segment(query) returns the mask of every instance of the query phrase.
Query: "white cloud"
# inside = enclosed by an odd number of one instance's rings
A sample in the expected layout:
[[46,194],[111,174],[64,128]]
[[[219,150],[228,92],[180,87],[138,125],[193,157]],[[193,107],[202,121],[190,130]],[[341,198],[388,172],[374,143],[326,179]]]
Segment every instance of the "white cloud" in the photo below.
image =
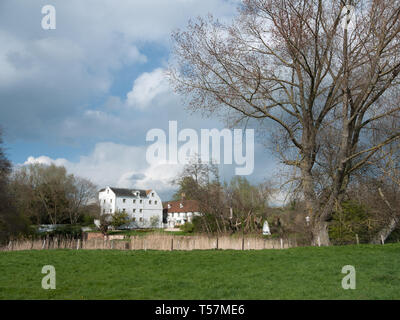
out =
[[171,181],[179,172],[183,168],[179,165],[156,164],[150,165],[145,160],[146,147],[137,147],[105,142],[96,144],[92,153],[86,156],[82,156],[78,162],[71,162],[65,159],[52,159],[46,156],[34,157],[30,157],[25,161],[24,165],[35,163],[40,163],[48,165],[53,164],[66,167],[69,172],[79,176],[87,178],[100,187],[108,185],[116,187],[129,188],[154,189],[162,195],[170,196],[176,187],[171,184]]
[[[144,51],[153,45],[167,59],[170,35],[174,29],[185,26],[189,18],[206,15],[209,11],[219,18],[231,16],[234,11],[236,0],[145,0],[84,0],[53,0],[52,5],[56,8],[57,30],[42,30],[40,24],[42,17],[40,8],[47,3],[43,0],[27,1],[2,0],[0,14],[0,94],[3,108],[8,112],[2,112],[0,123],[11,138],[65,139],[64,127],[60,124],[66,120],[78,123],[86,108],[107,98],[120,72],[135,74],[137,65],[143,68],[143,63],[152,63],[152,70],[158,62],[146,56]],[[167,89],[156,71],[138,78],[137,89],[132,91],[131,97],[140,109],[144,107]],[[81,122],[81,131],[85,129]],[[141,93],[140,89],[148,90]]]
[[148,107],[157,96],[167,93],[171,93],[169,85],[165,75],[165,71],[161,68],[157,68],[151,72],[146,72],[140,75],[134,82],[132,90],[127,94],[127,102],[126,100],[128,106],[136,106],[140,108],[144,108]]

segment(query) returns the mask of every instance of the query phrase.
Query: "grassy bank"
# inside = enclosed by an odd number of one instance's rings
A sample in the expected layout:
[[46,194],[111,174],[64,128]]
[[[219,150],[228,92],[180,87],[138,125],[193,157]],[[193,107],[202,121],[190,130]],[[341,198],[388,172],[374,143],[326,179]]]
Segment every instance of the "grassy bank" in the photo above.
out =
[[[298,248],[283,250],[241,251],[192,251],[188,252],[148,251],[90,251],[56,250],[5,252],[0,252],[0,299],[400,299],[400,244],[389,244],[384,246],[375,246],[367,245],[320,248],[316,247]],[[52,265],[56,268],[57,290],[45,290],[41,288],[42,277],[41,270],[44,265]],[[341,286],[342,279],[345,275],[341,273],[343,265],[353,265],[356,269],[356,290],[344,290]]]

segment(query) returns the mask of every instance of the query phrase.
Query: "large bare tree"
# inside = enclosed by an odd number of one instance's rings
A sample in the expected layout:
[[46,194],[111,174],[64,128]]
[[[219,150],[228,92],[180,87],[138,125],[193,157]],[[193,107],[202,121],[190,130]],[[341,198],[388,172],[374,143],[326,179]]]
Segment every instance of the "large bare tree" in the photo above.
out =
[[277,144],[276,148],[284,164],[296,170],[303,196],[312,219],[312,230],[314,239],[318,238],[322,245],[329,245],[328,227],[334,205],[340,202],[353,173],[362,169],[382,147],[396,141],[400,134],[398,121],[391,131],[380,135],[380,140],[371,139],[375,132],[379,131],[381,121],[399,114],[400,107],[398,101],[400,61],[400,0],[323,1],[319,0],[244,0],[240,5],[237,16],[228,24],[224,24],[210,17],[189,22],[188,27],[173,34],[174,44],[174,58],[170,68],[170,77],[177,92],[185,96],[189,108],[221,114],[235,124],[242,120],[255,119]]

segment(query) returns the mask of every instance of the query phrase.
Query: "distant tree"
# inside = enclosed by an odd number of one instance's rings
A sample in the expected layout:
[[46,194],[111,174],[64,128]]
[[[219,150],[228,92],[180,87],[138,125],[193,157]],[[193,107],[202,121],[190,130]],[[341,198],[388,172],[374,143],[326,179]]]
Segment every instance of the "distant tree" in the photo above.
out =
[[111,224],[111,216],[108,214],[101,214],[99,218],[100,222],[99,228],[101,233],[104,235],[107,235],[109,228]]
[[27,232],[27,221],[23,217],[16,209],[15,204],[16,199],[15,195],[11,192],[9,180],[9,176],[11,172],[12,167],[10,162],[7,158],[4,150],[2,137],[2,133],[0,130],[0,242],[5,241],[11,237],[16,236],[21,233]]
[[68,201],[67,210],[70,222],[70,224],[76,224],[82,215],[84,210],[91,201],[92,203],[96,196],[97,192],[97,188],[93,183],[86,179],[74,176],[70,182],[69,180],[69,185],[67,188],[67,199]]
[[160,219],[159,216],[153,216],[151,217],[150,218],[150,225],[152,228],[156,228],[159,227],[160,223]]
[[13,173],[11,181],[11,187],[16,197],[17,210],[30,219],[31,223],[38,224],[48,223],[52,224],[65,223],[76,224],[80,219],[87,206],[95,203],[96,191],[96,187],[89,180],[78,177],[68,173],[65,167],[60,166],[35,163],[24,166],[19,168]]
[[128,213],[121,211],[117,211],[119,212],[115,212],[111,217],[110,225],[114,227],[115,228],[117,228],[121,226],[130,222],[131,220]]

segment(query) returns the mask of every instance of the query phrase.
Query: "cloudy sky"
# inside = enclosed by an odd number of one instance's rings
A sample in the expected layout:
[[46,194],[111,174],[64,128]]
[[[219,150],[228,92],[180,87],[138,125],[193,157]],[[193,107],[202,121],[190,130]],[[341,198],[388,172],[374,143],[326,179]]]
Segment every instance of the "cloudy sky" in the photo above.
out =
[[[170,197],[175,188],[168,182],[182,168],[178,165],[174,166],[150,164],[146,162],[145,153],[150,143],[146,141],[146,133],[153,128],[164,129],[168,134],[168,120],[178,121],[178,129],[224,128],[224,124],[215,119],[203,119],[200,114],[192,114],[185,110],[180,98],[173,93],[164,74],[170,58],[170,33],[177,28],[184,28],[189,19],[210,13],[222,20],[229,20],[236,12],[237,0],[45,0],[0,0],[0,88],[1,110],[0,125],[3,129],[8,156],[15,165],[34,162],[53,163],[66,166],[70,172],[89,178],[99,186],[109,185],[123,187],[154,188],[165,198]],[[273,175],[276,162],[256,139],[255,170],[249,179],[254,182],[260,182]],[[41,24],[43,16],[42,6],[52,4],[56,10],[56,30],[43,30]],[[222,177],[228,181],[235,171],[233,164],[220,167]]]

